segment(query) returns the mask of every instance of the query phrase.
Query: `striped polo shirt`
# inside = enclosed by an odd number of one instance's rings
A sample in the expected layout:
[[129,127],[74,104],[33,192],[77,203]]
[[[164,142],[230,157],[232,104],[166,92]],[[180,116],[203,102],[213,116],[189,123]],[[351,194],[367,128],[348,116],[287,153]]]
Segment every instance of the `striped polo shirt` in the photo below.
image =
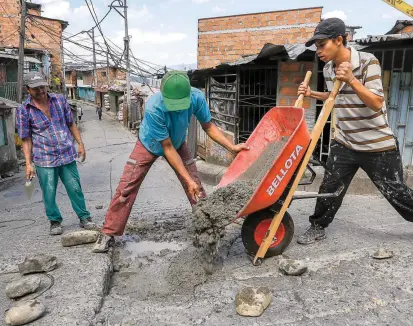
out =
[[[396,145],[393,133],[388,123],[386,105],[384,101],[382,106],[379,110],[374,110],[366,106],[351,87],[344,82],[335,101],[336,123],[336,131],[335,140],[349,148],[356,151],[369,152],[380,152],[395,149]],[[360,52],[351,47],[351,62],[354,76],[367,88],[375,94],[384,97],[381,75],[381,69],[380,64],[376,57],[372,54],[364,52]],[[331,61],[325,65],[323,72],[328,91],[331,91],[336,78],[334,70],[334,63]]]

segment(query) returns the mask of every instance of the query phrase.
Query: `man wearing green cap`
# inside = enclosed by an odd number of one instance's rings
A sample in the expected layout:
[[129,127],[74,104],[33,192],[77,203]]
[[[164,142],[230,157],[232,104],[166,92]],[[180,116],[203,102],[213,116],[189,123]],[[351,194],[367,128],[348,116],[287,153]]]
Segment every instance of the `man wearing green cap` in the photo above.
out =
[[185,141],[191,117],[195,115],[204,130],[210,138],[231,152],[236,153],[249,148],[244,144],[233,145],[211,121],[211,117],[206,100],[202,92],[195,88],[191,88],[188,77],[185,72],[173,71],[166,74],[162,80],[161,87],[161,92],[151,96],[145,105],[145,111],[139,135],[140,140],[136,143],[135,147],[126,163],[120,182],[106,215],[102,232],[95,245],[93,252],[106,252],[113,241],[113,237],[122,235],[140,186],[153,163],[158,157],[163,156],[175,171],[185,191],[191,205],[196,204],[198,198],[202,198],[206,196],[200,181],[195,163]]

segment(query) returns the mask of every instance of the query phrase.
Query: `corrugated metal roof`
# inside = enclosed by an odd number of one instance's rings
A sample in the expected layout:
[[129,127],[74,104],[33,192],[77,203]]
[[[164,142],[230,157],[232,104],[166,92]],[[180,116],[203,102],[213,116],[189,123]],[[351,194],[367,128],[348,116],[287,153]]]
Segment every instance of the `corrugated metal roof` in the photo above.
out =
[[359,39],[355,40],[356,43],[364,45],[376,43],[387,42],[391,41],[404,40],[413,39],[413,33],[401,33],[403,34],[398,34],[378,35],[370,35],[366,38]]
[[413,20],[397,20],[394,26],[390,31],[385,34],[387,35],[392,34],[396,34],[404,29],[405,27],[413,25]]
[[[256,60],[262,59],[270,57],[281,56],[287,56],[290,60],[295,60],[302,54],[307,51],[310,52],[315,52],[316,50],[315,44],[311,48],[307,48],[304,44],[297,44],[275,45],[267,42],[258,54],[244,56],[237,60],[233,62],[229,62],[220,64],[216,68],[220,67],[229,66],[237,66],[250,63]],[[215,68],[205,68],[207,69],[196,70],[199,71],[213,69]]]
[[[5,53],[0,53],[0,57],[4,58],[8,58],[18,60],[18,55],[16,55]],[[24,61],[29,62],[36,63],[40,64],[42,62],[37,59],[33,57],[25,56],[24,59]]]
[[20,106],[20,104],[14,101],[1,97],[0,98],[0,110],[3,110],[12,108],[16,108]]

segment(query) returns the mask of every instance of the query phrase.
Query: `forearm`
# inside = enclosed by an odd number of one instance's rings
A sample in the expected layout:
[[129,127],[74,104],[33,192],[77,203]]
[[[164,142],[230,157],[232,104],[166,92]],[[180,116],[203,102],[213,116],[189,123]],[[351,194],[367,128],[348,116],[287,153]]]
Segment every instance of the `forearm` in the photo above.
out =
[[187,170],[181,158],[178,153],[173,146],[169,146],[164,148],[165,157],[168,162],[171,166],[184,180],[188,182],[192,180],[192,179]]
[[354,78],[353,79],[349,85],[354,90],[357,95],[366,106],[375,111],[379,111],[382,107],[383,103],[383,98],[377,95],[372,92],[361,83],[358,79]]
[[325,101],[327,100],[329,96],[329,92],[325,92],[311,91],[310,97],[318,100]]
[[211,139],[222,146],[228,150],[232,152],[233,150],[233,146],[232,142],[225,137],[223,133],[218,127],[211,123],[208,127],[204,129],[204,130]]
[[79,129],[77,127],[75,123],[71,123],[73,124],[69,128],[74,138],[78,144],[82,144],[83,143],[82,140]]
[[24,139],[23,140],[22,147],[26,163],[26,165],[31,165],[32,163],[32,139],[30,138],[26,138]]

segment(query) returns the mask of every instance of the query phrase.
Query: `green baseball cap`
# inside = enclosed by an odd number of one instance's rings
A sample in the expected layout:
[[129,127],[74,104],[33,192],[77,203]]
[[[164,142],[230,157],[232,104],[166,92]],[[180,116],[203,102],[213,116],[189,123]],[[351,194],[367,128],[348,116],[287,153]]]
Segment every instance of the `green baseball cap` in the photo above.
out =
[[170,71],[162,78],[161,87],[161,91],[166,109],[169,111],[174,111],[185,110],[189,109],[190,105],[190,96],[191,88],[190,84],[189,79],[186,73],[182,71]]

